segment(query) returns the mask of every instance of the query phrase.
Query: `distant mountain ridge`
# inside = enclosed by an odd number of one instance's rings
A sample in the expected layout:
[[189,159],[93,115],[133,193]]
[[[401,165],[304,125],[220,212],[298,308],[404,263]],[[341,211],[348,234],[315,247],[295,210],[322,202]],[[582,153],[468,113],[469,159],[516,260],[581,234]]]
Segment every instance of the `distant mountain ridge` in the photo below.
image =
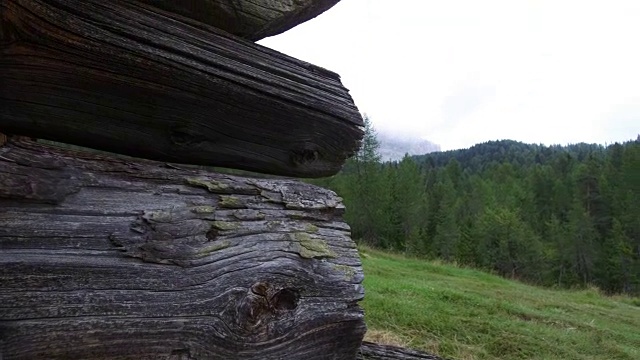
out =
[[380,143],[379,152],[383,161],[397,161],[402,159],[405,154],[414,155],[422,155],[442,150],[440,146],[423,138],[391,134],[390,132],[378,131],[377,138]]
[[591,154],[617,144],[640,143],[640,134],[637,139],[606,145],[590,143],[581,143],[565,145],[555,145],[529,144],[512,140],[503,140],[489,141],[477,144],[465,149],[432,152],[428,154],[412,155],[413,159],[419,164],[437,168],[446,166],[454,158],[463,168],[476,171],[486,167],[491,164],[510,163],[521,166],[535,164],[542,164],[553,158],[560,152],[574,157],[579,161],[583,161]]

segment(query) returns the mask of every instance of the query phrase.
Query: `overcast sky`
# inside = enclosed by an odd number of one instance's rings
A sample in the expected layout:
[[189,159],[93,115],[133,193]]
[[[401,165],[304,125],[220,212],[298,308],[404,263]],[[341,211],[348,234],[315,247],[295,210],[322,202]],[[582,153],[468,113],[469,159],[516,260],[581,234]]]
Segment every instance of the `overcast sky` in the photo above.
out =
[[445,150],[468,147],[487,140],[511,139],[529,143],[562,144],[581,142],[609,143],[633,139],[640,133],[640,1],[596,0],[342,0],[327,12],[280,35],[262,40],[261,44],[339,73],[360,111],[369,114],[376,129],[424,137],[440,145]]

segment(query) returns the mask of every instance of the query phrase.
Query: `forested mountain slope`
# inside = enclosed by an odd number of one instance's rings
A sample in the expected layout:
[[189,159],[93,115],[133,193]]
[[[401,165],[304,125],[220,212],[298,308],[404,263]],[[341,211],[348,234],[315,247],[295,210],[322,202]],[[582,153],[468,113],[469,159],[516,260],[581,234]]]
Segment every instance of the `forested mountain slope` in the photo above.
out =
[[405,158],[401,162],[382,163],[377,150],[379,145],[370,122],[362,149],[338,175],[316,182],[334,190],[343,197],[347,209],[346,218],[352,228],[354,238],[372,246],[400,251],[427,258],[438,258],[492,271],[502,275],[538,284],[566,287],[596,285],[608,292],[640,293],[640,139],[607,146],[588,144],[561,146],[530,145],[512,141],[495,141],[476,145],[469,149],[435,153]]
[[467,149],[454,150],[441,152],[435,152],[423,155],[412,156],[418,164],[425,164],[432,167],[440,167],[445,166],[453,159],[459,162],[462,167],[471,171],[480,171],[493,164],[506,163],[525,167],[537,164],[544,164],[553,158],[563,154],[569,154],[579,161],[584,161],[590,154],[601,152],[607,147],[597,144],[580,143],[563,146],[557,145],[549,146],[533,144],[528,144],[511,140],[502,140],[498,141],[490,141],[475,145]]

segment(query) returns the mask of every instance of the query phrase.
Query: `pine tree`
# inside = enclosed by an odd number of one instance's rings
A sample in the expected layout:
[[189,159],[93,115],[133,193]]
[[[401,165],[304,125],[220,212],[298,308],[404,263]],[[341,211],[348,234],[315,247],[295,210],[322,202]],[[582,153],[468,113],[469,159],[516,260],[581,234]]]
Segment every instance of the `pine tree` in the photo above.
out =
[[630,239],[627,237],[621,224],[617,219],[613,219],[613,223],[611,235],[604,240],[601,258],[598,264],[598,282],[601,288],[610,293],[617,293],[629,290],[638,280],[639,275],[632,272],[633,266],[633,251]]
[[594,268],[598,251],[596,244],[597,233],[588,212],[583,207],[583,202],[577,199],[574,204],[569,216],[569,235],[570,241],[569,246],[563,251],[569,251],[571,258],[571,270],[577,279],[582,285],[586,286],[593,280]]
[[502,275],[517,278],[523,277],[539,281],[539,275],[541,252],[540,241],[514,210],[502,207],[487,210],[478,221],[477,233],[479,244],[479,253],[481,254],[484,267],[496,271]]
[[420,247],[419,242],[420,229],[424,223],[424,187],[425,179],[416,162],[407,154],[398,165],[397,172],[397,184],[396,188],[397,194],[396,198],[400,221],[400,230],[403,240],[404,250],[410,253],[416,253]]
[[384,234],[387,223],[383,207],[381,205],[387,203],[386,197],[390,194],[385,188],[386,180],[381,172],[380,156],[379,151],[380,144],[377,138],[377,134],[369,117],[364,114],[364,135],[361,147],[354,158],[350,159],[346,165],[350,170],[345,183],[345,189],[338,194],[344,194],[347,210],[344,217],[352,227],[353,236],[357,240],[361,239],[371,245],[382,247],[386,246]]
[[438,257],[450,261],[456,257],[456,252],[460,238],[460,232],[457,221],[458,203],[454,183],[450,177],[450,173],[445,171],[442,175],[443,179],[436,186],[436,192],[439,193],[439,200],[435,222],[435,232],[433,238],[433,254]]

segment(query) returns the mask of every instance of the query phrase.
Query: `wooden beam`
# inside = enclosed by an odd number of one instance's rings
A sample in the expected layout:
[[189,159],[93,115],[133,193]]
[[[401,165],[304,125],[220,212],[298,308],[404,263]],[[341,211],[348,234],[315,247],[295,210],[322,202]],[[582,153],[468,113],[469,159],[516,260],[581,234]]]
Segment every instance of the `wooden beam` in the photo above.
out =
[[345,160],[357,150],[362,136],[362,119],[347,90],[343,87],[337,74],[231,35],[199,22],[166,12],[136,1],[70,0],[0,0],[0,131],[40,138],[139,157],[172,162],[228,167],[287,176],[320,177],[337,173]]
[[315,17],[335,5],[340,0],[307,0],[285,1],[261,0],[192,0],[186,1],[164,0],[141,0],[141,1],[155,6],[208,24],[238,36],[254,41],[281,33],[299,24]]
[[342,221],[343,205],[334,192],[296,181],[238,177],[197,170],[178,170],[176,165],[71,152],[12,137],[0,150],[0,358],[5,359],[246,359],[354,359],[365,331],[363,312],[356,303],[363,298],[362,267],[347,225]]
[[360,351],[355,360],[444,360],[446,359],[433,355],[410,349],[387,345],[383,345],[365,341],[362,343]]

